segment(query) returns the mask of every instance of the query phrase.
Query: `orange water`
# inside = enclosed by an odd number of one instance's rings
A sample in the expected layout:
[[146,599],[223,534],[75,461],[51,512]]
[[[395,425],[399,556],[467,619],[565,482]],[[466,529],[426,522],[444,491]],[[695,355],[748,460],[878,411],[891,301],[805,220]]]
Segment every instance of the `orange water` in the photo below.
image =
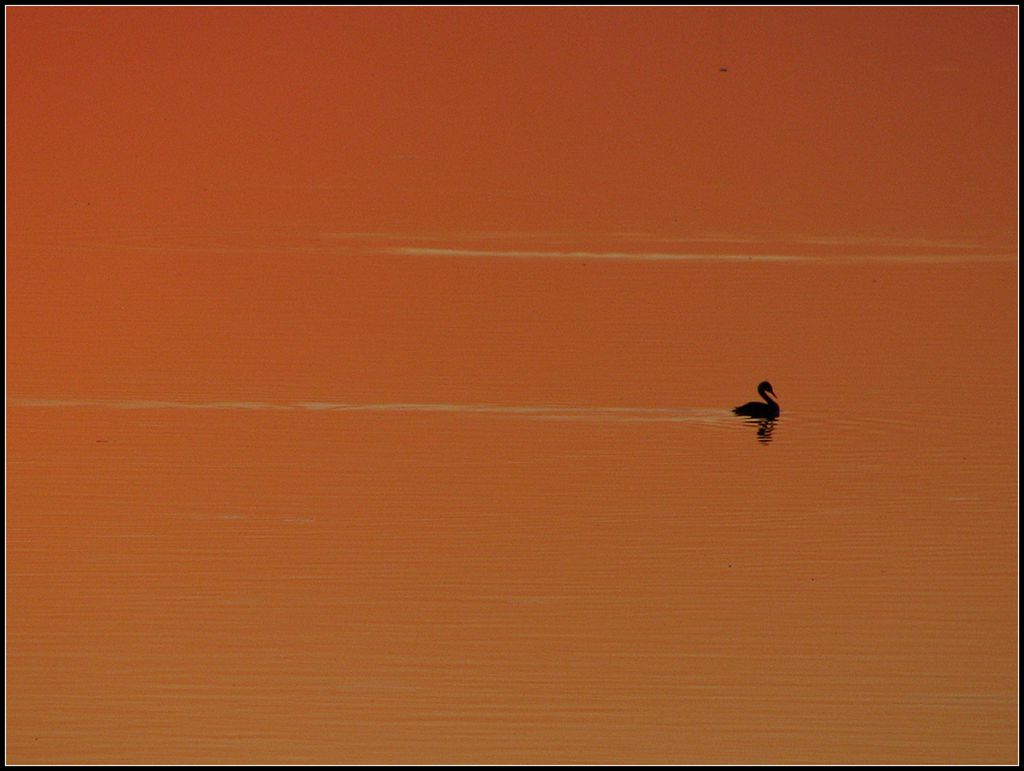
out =
[[[1015,8],[301,8],[21,8],[7,10],[7,761],[16,763],[713,762],[1013,762],[1017,753],[1017,20]],[[746,423],[729,412],[768,378],[784,410],[773,426]]]
[[[1013,265],[1002,263],[744,263],[395,257],[383,265],[306,254],[276,263],[210,254],[198,258],[126,257],[113,282],[75,294],[69,287],[88,276],[31,268],[47,297],[24,297],[11,326],[8,493],[8,736],[11,760],[48,762],[717,761],[1012,761],[1016,744],[1016,501]],[[770,376],[784,413],[767,440],[727,411]],[[32,313],[63,295],[66,327]]]

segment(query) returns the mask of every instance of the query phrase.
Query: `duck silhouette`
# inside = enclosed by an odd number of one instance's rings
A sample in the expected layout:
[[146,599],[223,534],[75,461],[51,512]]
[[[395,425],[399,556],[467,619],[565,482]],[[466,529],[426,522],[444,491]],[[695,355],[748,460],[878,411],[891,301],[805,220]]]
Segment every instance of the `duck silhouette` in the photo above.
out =
[[753,401],[734,408],[733,412],[738,415],[759,418],[773,419],[778,417],[780,413],[779,405],[768,394],[777,398],[769,381],[763,381],[757,387],[757,391],[764,402]]

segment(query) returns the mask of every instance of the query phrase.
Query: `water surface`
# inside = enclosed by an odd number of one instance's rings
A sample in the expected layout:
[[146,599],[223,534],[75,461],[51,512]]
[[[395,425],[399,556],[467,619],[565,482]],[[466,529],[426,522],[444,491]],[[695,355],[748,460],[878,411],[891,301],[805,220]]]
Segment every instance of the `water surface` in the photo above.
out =
[[[8,444],[8,760],[20,762],[1013,762],[1017,750],[1015,264],[953,245],[912,244],[864,259],[826,247],[717,249],[729,259],[661,245],[502,236],[501,245],[337,235],[279,241],[226,236],[221,245],[152,237],[34,246],[10,265]],[[776,386],[784,411],[769,433],[728,413],[767,378]]]

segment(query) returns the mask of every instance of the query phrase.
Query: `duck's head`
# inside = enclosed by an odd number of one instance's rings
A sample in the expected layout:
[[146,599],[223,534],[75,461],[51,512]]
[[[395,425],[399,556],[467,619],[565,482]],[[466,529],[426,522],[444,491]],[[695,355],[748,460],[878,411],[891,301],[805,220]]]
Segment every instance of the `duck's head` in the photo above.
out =
[[774,392],[772,385],[767,381],[763,381],[757,386],[757,391],[760,395],[764,396],[765,393],[769,393],[777,399],[778,397]]

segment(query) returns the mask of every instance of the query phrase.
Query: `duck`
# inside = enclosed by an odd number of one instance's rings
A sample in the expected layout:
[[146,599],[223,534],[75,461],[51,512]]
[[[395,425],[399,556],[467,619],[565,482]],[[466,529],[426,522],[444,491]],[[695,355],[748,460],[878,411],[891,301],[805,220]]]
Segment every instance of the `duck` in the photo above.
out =
[[757,392],[764,402],[753,401],[734,408],[733,412],[738,415],[759,418],[773,419],[778,417],[780,413],[779,404],[768,395],[778,398],[769,381],[762,381],[757,387]]

